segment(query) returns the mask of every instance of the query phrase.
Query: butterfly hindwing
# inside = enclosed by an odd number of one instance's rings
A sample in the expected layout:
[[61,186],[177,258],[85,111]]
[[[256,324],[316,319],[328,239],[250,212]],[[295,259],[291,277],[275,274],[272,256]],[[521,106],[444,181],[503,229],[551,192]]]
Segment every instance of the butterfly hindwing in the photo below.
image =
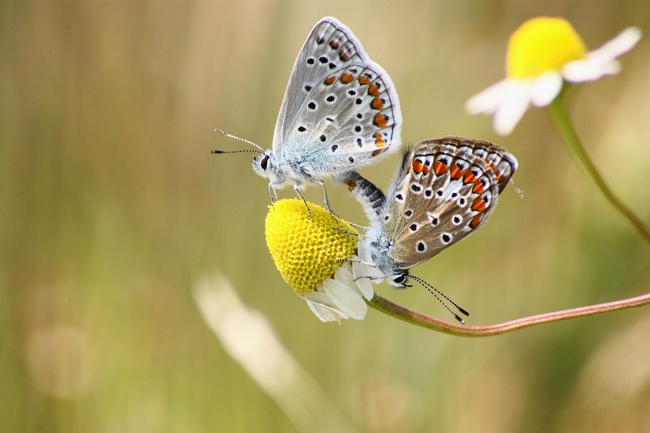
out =
[[517,167],[516,159],[504,149],[490,143],[455,137],[445,137],[438,139],[421,141],[405,154],[402,166],[387,196],[384,210],[380,220],[383,225],[381,232],[392,243],[389,253],[394,261],[407,269],[429,259],[441,251],[466,237],[485,223],[497,204],[498,197]]

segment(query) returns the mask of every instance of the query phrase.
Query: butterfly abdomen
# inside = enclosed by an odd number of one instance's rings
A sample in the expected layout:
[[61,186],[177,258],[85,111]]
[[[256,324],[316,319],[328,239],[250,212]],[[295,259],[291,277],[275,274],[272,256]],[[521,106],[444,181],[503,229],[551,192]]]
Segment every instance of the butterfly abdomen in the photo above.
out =
[[354,170],[344,181],[348,186],[351,196],[361,203],[366,214],[369,220],[372,221],[376,220],[379,216],[384,206],[386,198],[383,192],[371,182],[366,179]]

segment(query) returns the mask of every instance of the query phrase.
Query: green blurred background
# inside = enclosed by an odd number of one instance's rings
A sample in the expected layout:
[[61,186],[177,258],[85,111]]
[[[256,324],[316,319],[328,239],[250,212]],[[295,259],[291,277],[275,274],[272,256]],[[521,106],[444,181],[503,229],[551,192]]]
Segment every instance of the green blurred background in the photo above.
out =
[[[563,147],[543,110],[530,110],[510,137],[496,137],[488,116],[469,117],[462,108],[469,97],[502,78],[507,38],[526,19],[541,15],[567,17],[593,50],[631,24],[643,28],[645,37],[623,60],[622,73],[586,85],[571,99],[576,128],[611,187],[646,221],[650,221],[650,121],[650,4],[646,1],[335,1],[205,1],[164,2],[130,1],[3,1],[0,10],[0,432],[291,432],[297,429],[269,396],[229,357],[201,319],[191,293],[193,281],[217,268],[231,279],[245,303],[267,316],[285,345],[348,419],[363,432],[442,432],[650,431],[650,307],[525,330],[498,337],[471,339],[446,336],[402,323],[371,310],[364,321],[322,324],[282,280],[266,249],[263,226],[269,200],[266,181],[252,173],[249,155],[209,155],[212,149],[239,149],[247,146],[213,133],[215,126],[269,148],[278,109],[296,56],[312,26],[323,16],[334,15],[353,30],[370,56],[389,72],[401,98],[404,143],[450,134],[481,138],[507,147],[521,162],[515,179],[525,198],[507,188],[489,224],[475,235],[415,269],[414,273],[435,285],[472,313],[469,324],[489,324],[545,312],[619,299],[650,292],[650,249],[604,200]],[[452,319],[421,286],[397,293],[384,284],[376,290],[394,301],[438,317]],[[365,216],[343,186],[329,186],[332,207],[348,220],[365,224]],[[395,156],[361,172],[382,187],[387,185],[400,158]],[[321,204],[321,189],[309,188],[306,197]],[[295,197],[288,189],[280,197]]]

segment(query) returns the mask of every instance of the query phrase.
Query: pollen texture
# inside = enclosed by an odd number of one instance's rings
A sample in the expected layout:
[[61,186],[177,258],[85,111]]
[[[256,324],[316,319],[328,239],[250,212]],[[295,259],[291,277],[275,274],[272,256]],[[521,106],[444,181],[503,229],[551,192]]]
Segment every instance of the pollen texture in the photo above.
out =
[[312,215],[310,219],[304,201],[297,199],[285,199],[277,202],[270,208],[265,225],[267,245],[277,268],[284,279],[296,293],[302,294],[313,291],[327,278],[332,276],[336,268],[341,265],[340,259],[347,258],[354,254],[358,238],[347,233],[358,233],[354,228],[342,220],[333,218],[325,208],[308,202]]

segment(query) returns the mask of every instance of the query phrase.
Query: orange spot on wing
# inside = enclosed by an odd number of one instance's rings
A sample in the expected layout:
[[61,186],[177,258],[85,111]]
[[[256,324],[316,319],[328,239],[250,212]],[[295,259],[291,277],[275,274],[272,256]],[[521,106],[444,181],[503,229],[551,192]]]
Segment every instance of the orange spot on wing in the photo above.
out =
[[472,192],[479,194],[483,193],[485,190],[484,186],[483,185],[480,181],[475,182],[474,187],[472,190]]
[[383,106],[383,102],[380,98],[376,97],[375,97],[371,103],[371,107],[374,109],[378,110],[382,110],[384,105]]
[[472,229],[476,229],[480,223],[480,222],[482,218],[482,214],[478,214],[471,220],[470,224],[469,224]]
[[332,40],[329,44],[332,49],[336,49],[340,46],[339,45],[336,41]]
[[425,167],[422,163],[422,162],[418,160],[414,160],[412,164],[411,164],[415,173],[419,173],[418,174],[422,172],[424,167]]
[[377,114],[376,114],[373,120],[373,123],[380,128],[385,128],[387,124],[387,117],[380,113],[379,113]]
[[382,137],[382,135],[380,132],[376,132],[373,136],[375,139],[375,143],[377,147],[384,147],[386,143],[385,142]]
[[347,61],[349,57],[347,53],[342,50],[342,51],[339,52],[339,56],[340,60],[345,61]]
[[409,165],[407,169],[407,173],[410,173],[412,171],[413,167],[413,163],[409,164]]
[[425,176],[429,174],[430,172],[430,168],[428,166],[424,165],[423,166],[422,172],[423,172]]
[[344,84],[348,84],[352,82],[354,80],[354,76],[352,74],[348,73],[343,73],[341,76],[340,81],[344,83]]
[[465,173],[463,181],[465,184],[474,183],[477,179],[476,177],[471,171],[467,170]]
[[375,150],[373,153],[372,151],[372,156],[376,156],[380,154],[381,153],[383,149],[379,149]]
[[448,166],[440,161],[436,161],[433,165],[433,169],[436,175],[441,175],[447,172],[448,170]]
[[452,168],[451,173],[451,178],[454,179],[458,179],[462,177],[464,172],[461,168],[456,165],[455,164]]
[[330,76],[324,80],[324,84],[329,86],[335,82],[336,78],[335,76]]
[[368,77],[361,75],[358,80],[361,85],[368,85],[370,83],[370,79]]
[[471,208],[472,210],[482,212],[487,209],[487,205],[485,201],[480,197],[478,197],[473,203]]
[[368,94],[369,94],[376,97],[380,94],[379,89],[375,84],[371,84],[368,89]]

